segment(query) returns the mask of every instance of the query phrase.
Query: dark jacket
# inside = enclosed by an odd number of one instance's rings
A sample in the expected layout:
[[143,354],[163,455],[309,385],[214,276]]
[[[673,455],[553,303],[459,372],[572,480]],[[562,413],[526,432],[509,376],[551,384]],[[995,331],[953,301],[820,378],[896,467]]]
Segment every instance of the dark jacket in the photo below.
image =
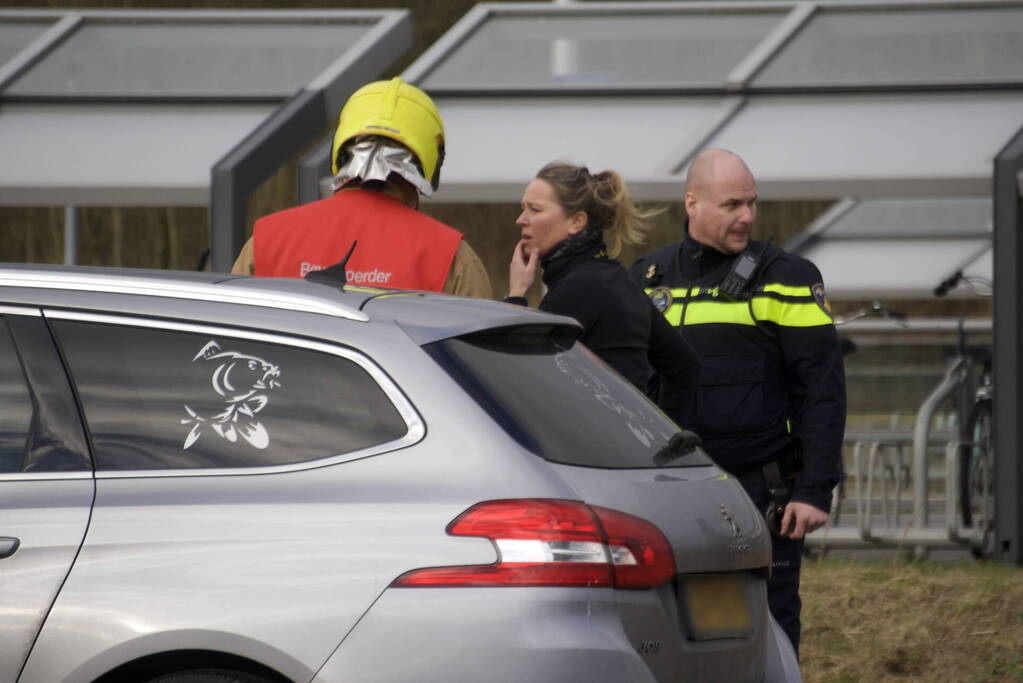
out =
[[831,490],[841,477],[841,457],[845,420],[845,387],[842,355],[818,269],[811,262],[763,242],[752,242],[750,249],[761,256],[749,296],[737,302],[726,299],[717,291],[737,256],[723,254],[690,238],[650,254],[632,266],[629,274],[652,296],[670,323],[680,328],[702,364],[694,409],[686,420],[702,437],[706,450],[725,470],[738,475],[797,451],[802,454],[803,466],[794,483],[792,500],[809,503],[825,511],[830,510]]
[[[690,413],[700,363],[682,337],[658,313],[649,300],[630,278],[618,261],[607,258],[602,240],[562,250],[557,247],[543,261],[543,280],[549,289],[539,305],[540,310],[576,318],[584,328],[579,340],[611,367],[645,393],[656,370],[661,382],[656,402],[666,414],[682,426],[682,418]],[[526,305],[523,297],[510,297],[505,301]]]

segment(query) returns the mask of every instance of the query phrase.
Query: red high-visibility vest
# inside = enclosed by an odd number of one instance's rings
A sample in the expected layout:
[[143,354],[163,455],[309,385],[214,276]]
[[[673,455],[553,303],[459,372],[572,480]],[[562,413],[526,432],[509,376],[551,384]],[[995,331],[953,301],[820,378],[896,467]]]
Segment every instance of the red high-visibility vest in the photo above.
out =
[[254,275],[259,276],[301,278],[309,272],[334,265],[344,257],[352,243],[357,240],[358,244],[346,266],[348,284],[391,288],[442,291],[463,234],[381,192],[361,189],[339,191],[328,198],[268,215],[256,221],[253,232]]

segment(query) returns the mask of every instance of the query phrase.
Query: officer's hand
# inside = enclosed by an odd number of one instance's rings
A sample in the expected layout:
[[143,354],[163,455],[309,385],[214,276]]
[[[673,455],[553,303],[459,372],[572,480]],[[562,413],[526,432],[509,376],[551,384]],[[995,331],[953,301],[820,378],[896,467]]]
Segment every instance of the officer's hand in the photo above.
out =
[[787,503],[780,527],[781,536],[793,539],[799,539],[824,525],[829,518],[829,514],[810,504],[792,501]]
[[520,240],[514,249],[509,271],[509,296],[524,297],[535,278],[539,262],[538,250],[533,246],[528,246],[524,240]]

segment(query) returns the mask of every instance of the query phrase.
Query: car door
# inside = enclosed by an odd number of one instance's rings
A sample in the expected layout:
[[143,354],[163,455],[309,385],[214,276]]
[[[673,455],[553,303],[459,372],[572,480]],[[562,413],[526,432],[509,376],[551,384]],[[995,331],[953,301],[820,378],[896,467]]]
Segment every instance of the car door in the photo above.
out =
[[88,536],[34,647],[20,679],[25,682],[90,681],[133,659],[167,652],[222,651],[242,656],[281,672],[291,680],[309,680],[392,578],[408,568],[393,533],[412,544],[415,524],[378,502],[404,467],[369,456],[406,448],[423,438],[423,424],[392,382],[360,352],[310,339],[172,320],[45,309],[46,318],[64,356],[87,426],[96,468],[96,495]]
[[0,681],[15,681],[81,546],[87,528],[94,495],[93,471],[78,412],[58,353],[39,311],[30,307],[0,306]]

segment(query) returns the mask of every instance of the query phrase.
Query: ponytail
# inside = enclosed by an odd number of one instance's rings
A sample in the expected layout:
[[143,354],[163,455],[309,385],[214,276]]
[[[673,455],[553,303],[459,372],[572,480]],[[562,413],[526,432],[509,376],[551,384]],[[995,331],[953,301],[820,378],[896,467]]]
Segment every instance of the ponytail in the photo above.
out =
[[585,167],[556,160],[546,165],[537,173],[536,178],[546,181],[553,187],[559,203],[568,216],[581,211],[587,214],[589,228],[602,231],[609,256],[613,258],[619,254],[624,244],[637,245],[645,242],[646,234],[652,226],[650,218],[663,212],[664,208],[642,209],[633,202],[623,178],[616,171],[606,170],[594,175]]

